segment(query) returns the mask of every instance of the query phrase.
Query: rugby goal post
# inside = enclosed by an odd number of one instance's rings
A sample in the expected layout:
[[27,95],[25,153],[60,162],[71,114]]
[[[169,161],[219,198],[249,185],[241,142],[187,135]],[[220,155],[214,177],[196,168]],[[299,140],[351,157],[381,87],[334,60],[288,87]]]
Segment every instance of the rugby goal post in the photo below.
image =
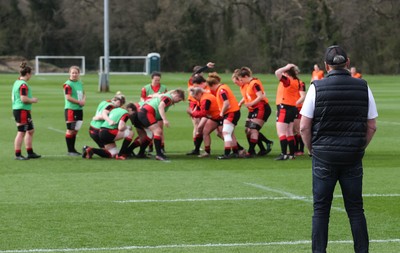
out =
[[69,75],[69,68],[74,65],[79,66],[81,71],[80,75],[85,75],[85,56],[50,56],[40,55],[35,57],[35,75]]
[[[109,74],[118,75],[131,75],[140,74],[147,75],[154,71],[160,71],[160,55],[157,53],[150,53],[146,56],[109,56]],[[105,57],[100,55],[99,62],[99,72],[100,74],[104,73],[104,63]]]

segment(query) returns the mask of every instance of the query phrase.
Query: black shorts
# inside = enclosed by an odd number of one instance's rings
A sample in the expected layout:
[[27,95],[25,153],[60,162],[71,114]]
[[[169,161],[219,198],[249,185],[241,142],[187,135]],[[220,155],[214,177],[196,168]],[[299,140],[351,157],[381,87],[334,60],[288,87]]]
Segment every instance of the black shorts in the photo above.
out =
[[240,110],[237,111],[225,114],[224,116],[224,120],[228,120],[229,121],[236,126],[240,118],[241,114]]
[[131,124],[136,128],[139,129],[144,129],[143,125],[139,120],[137,112],[134,116],[135,117],[130,117]]
[[34,129],[33,120],[32,122],[31,111],[29,110],[17,109],[12,111],[15,119],[15,121],[17,124],[26,125],[26,128],[25,128],[27,131],[32,130]]
[[13,113],[16,123],[23,124],[25,124],[24,125],[29,123],[33,120],[32,119],[31,115],[30,110],[16,109],[18,110],[13,110]]
[[101,128],[99,133],[100,141],[105,145],[115,143],[115,138],[118,133],[118,129],[115,129]]
[[298,111],[296,106],[291,106],[283,104],[279,104],[281,105],[277,105],[277,117],[276,122],[284,123],[288,124],[294,121],[297,116]]
[[100,137],[100,129],[90,126],[89,130],[89,134],[92,139],[93,139],[100,148],[103,148],[104,146],[105,145],[101,142]]
[[219,127],[220,126],[223,126],[223,119],[222,118],[216,119],[209,118],[209,120],[211,120],[217,123]]
[[267,121],[271,113],[271,109],[270,105],[266,103],[263,103],[258,106],[251,112],[249,112],[248,117],[250,119],[257,119],[262,120],[265,122]]
[[83,120],[83,110],[77,110],[65,109],[64,113],[65,119],[66,122],[70,122],[81,121]]
[[157,121],[155,114],[155,110],[150,106],[148,106],[144,105],[140,110],[138,113],[138,119],[142,126],[146,128],[150,127],[149,126],[154,124],[158,122]]

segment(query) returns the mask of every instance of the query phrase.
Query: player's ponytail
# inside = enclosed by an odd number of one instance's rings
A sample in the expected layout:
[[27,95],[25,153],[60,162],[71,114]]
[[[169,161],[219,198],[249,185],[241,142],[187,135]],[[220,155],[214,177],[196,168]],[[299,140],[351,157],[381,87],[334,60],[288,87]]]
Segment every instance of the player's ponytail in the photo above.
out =
[[23,61],[20,65],[20,75],[22,76],[26,76],[27,74],[31,74],[32,68],[28,66],[27,67],[27,62]]

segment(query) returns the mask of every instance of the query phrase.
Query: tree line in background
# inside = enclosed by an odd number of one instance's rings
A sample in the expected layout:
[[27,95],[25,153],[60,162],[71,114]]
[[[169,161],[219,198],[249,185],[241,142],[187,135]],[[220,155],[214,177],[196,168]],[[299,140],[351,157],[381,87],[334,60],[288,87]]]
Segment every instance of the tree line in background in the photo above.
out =
[[[304,73],[310,71],[315,62],[322,67],[324,50],[328,45],[339,44],[346,49],[353,65],[364,73],[375,74],[400,74],[400,6],[397,0],[356,0],[348,1],[326,0],[129,0],[112,0],[109,7],[110,19],[110,55],[123,56],[146,55],[151,52],[161,53],[161,71],[191,71],[192,66],[212,61],[217,62],[217,71],[229,71],[242,66],[248,66],[255,72],[271,73],[277,68],[289,62],[297,64]],[[36,55],[85,55],[87,69],[98,70],[98,58],[103,55],[103,1],[99,0],[1,0],[0,5],[0,56],[18,55],[32,60]]]

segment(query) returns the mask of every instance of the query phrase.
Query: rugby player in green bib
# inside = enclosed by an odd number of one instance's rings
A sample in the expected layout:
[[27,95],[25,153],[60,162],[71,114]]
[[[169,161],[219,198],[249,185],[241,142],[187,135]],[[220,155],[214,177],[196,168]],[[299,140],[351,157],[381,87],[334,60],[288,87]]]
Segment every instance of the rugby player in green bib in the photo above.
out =
[[65,102],[65,119],[67,128],[65,138],[68,150],[67,155],[72,156],[79,156],[82,154],[76,151],[75,146],[76,136],[82,125],[83,121],[83,106],[85,105],[86,97],[84,92],[83,85],[80,79],[80,70],[78,66],[71,66],[69,70],[69,79],[65,82],[63,86],[64,90]]
[[[34,127],[31,115],[32,104],[38,102],[38,99],[32,96],[31,89],[27,82],[31,77],[32,68],[27,66],[26,62],[22,62],[20,66],[20,77],[14,83],[12,91],[12,104],[13,114],[16,122],[17,128],[17,134],[14,141],[15,157],[16,160],[25,160],[37,158],[40,158],[41,156],[33,152],[32,143],[33,136],[34,132]],[[21,154],[21,147],[23,140],[28,154],[26,157]]]

